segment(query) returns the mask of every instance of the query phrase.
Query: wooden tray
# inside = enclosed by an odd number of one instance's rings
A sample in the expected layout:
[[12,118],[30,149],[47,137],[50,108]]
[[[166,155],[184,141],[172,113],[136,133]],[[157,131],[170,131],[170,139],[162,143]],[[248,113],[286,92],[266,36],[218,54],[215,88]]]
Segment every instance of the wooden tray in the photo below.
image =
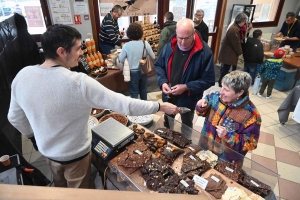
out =
[[[249,190],[245,188],[236,182],[230,179],[216,170],[215,169],[211,169],[207,171],[201,176],[206,179],[212,174],[216,174],[220,176],[226,183],[227,186],[230,187],[235,187],[240,189],[244,191],[247,195],[248,196],[249,196],[254,192],[252,192]],[[209,198],[215,200],[216,198],[208,193],[208,192],[204,190],[196,185],[195,187],[200,190],[204,193],[206,193],[211,197]]]

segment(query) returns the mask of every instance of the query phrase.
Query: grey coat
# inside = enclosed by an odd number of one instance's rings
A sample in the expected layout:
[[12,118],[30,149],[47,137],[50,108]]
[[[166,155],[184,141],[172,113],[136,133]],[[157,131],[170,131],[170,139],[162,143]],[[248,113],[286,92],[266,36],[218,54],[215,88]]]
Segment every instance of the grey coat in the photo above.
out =
[[222,42],[221,51],[220,49],[218,60],[220,61],[219,62],[230,65],[235,66],[237,65],[238,58],[242,53],[241,39],[240,32],[240,27],[236,24],[234,23],[228,30]]

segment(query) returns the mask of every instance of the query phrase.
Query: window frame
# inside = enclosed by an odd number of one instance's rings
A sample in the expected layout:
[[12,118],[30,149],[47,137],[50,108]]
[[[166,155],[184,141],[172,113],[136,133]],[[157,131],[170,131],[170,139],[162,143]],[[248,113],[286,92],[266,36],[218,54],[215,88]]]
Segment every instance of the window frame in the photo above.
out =
[[[278,7],[274,20],[274,21],[257,22],[252,22],[253,26],[253,27],[258,28],[273,27],[277,27],[279,22],[279,21],[282,11],[283,6],[285,2],[285,0],[279,0]],[[251,0],[250,4],[253,5],[253,0]]]

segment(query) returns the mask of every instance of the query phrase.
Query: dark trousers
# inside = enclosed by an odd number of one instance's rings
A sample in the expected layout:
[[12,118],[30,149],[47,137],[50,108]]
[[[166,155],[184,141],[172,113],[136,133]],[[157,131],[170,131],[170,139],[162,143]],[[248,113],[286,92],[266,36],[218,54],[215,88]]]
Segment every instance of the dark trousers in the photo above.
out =
[[262,82],[261,88],[260,89],[259,94],[263,94],[265,89],[266,89],[267,85],[268,86],[267,91],[267,96],[271,96],[271,95],[273,88],[274,85],[276,81],[276,79],[270,79],[272,80],[264,78]]
[[[181,119],[182,123],[186,125],[191,128],[193,128],[193,124],[194,112],[196,111],[192,110],[191,111],[183,114],[179,114],[181,115]],[[166,128],[170,128],[169,121],[168,123],[168,119],[167,115],[168,116],[172,118],[175,118],[175,115],[170,115],[164,114],[164,125]]]
[[[230,69],[231,65],[225,64],[223,63],[221,66],[220,73],[220,77],[218,82],[220,87],[221,87],[222,80],[225,75],[228,74],[228,73]],[[237,67],[236,66],[232,66],[232,71],[235,71]]]
[[253,85],[255,78],[257,70],[257,68],[258,64],[252,63],[246,63],[245,61],[244,66],[244,71],[249,73],[252,79],[252,85]]
[[107,54],[105,55],[111,54],[111,50],[112,50],[116,47],[112,44],[113,45],[103,44],[100,43],[99,46],[99,50],[100,50],[102,54]]
[[138,98],[139,93],[140,95],[140,99],[143,100],[147,100],[147,87],[148,77],[145,75],[143,73],[142,75],[140,70],[134,70],[130,71],[130,80],[129,84],[130,86],[130,90],[131,98]]

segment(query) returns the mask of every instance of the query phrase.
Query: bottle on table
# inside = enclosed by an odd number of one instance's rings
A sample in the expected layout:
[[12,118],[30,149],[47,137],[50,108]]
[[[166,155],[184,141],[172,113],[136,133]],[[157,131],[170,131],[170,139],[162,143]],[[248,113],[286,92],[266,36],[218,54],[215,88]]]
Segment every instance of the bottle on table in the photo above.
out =
[[123,28],[120,33],[120,38],[122,39],[124,37],[125,33],[125,28]]
[[92,53],[92,48],[91,44],[92,46],[90,39],[86,39],[86,43],[87,51],[88,54]]
[[91,70],[92,69],[94,68],[93,62],[90,56],[87,54],[86,57],[86,59]]
[[97,54],[99,59],[100,65],[101,66],[103,66],[104,62],[102,55],[98,50]]
[[88,54],[87,53],[87,48],[84,40],[83,39],[81,48],[82,50],[84,55]]
[[96,52],[96,48],[94,39],[92,37],[90,41],[91,41],[91,53],[92,53]]
[[94,67],[97,66],[96,60],[93,54],[91,53],[88,55],[90,56],[93,63]]
[[94,52],[93,55],[95,58],[96,62],[96,66],[100,67],[101,66],[99,58],[96,52]]

